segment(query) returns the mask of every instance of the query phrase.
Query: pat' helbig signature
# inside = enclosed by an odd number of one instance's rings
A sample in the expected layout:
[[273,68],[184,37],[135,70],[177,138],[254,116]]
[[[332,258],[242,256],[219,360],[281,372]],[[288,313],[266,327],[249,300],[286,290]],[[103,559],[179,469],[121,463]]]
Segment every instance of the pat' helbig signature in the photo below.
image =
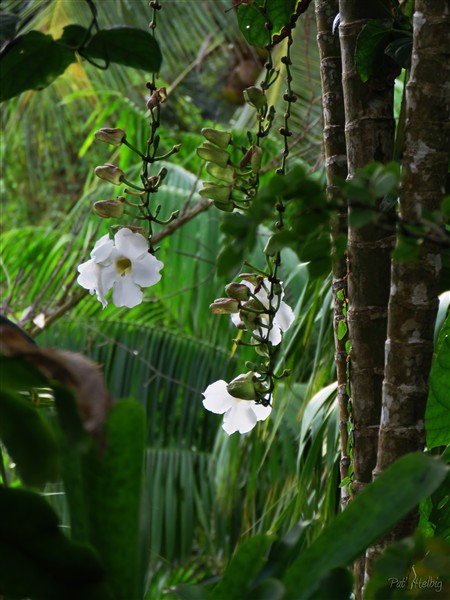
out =
[[425,578],[417,576],[416,572],[413,565],[411,572],[406,576],[401,579],[391,577],[388,580],[391,588],[402,589],[434,589],[437,593],[441,592],[443,583],[438,577],[429,576]]

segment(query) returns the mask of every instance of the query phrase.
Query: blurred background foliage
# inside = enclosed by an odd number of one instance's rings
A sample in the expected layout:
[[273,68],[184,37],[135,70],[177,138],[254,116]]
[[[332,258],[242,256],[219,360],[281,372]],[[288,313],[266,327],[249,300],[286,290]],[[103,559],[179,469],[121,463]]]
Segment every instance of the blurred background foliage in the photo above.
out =
[[[334,400],[334,378],[330,280],[322,277],[314,280],[292,250],[284,250],[282,272],[287,298],[297,317],[279,353],[279,365],[292,368],[292,377],[276,391],[272,418],[246,437],[226,436],[220,428],[220,418],[202,409],[202,392],[210,382],[239,373],[253,353],[233,347],[234,332],[227,318],[210,315],[208,307],[229,280],[217,275],[216,263],[225,242],[222,214],[212,207],[161,240],[158,257],[165,263],[162,282],[146,293],[143,304],[131,311],[109,306],[105,309],[76,284],[76,266],[86,260],[95,240],[109,230],[90,210],[93,201],[109,197],[111,188],[93,177],[94,166],[111,161],[131,175],[135,172],[132,153],[126,148],[113,149],[94,143],[94,132],[101,127],[121,127],[135,146],[143,147],[149,131],[144,88],[150,74],[114,65],[104,71],[82,62],[71,66],[54,84],[39,92],[25,92],[2,106],[2,249],[1,270],[2,313],[32,333],[39,345],[82,352],[102,366],[109,390],[117,398],[136,397],[144,406],[147,418],[145,479],[147,524],[142,525],[150,552],[148,597],[153,599],[173,584],[216,575],[239,542],[257,532],[284,533],[300,520],[313,521],[307,535],[313,540],[338,510],[338,417]],[[166,166],[170,172],[158,194],[164,213],[195,206],[204,172],[195,150],[202,141],[200,128],[213,125],[245,137],[245,129],[254,127],[254,111],[243,104],[242,90],[257,81],[266,58],[245,44],[229,0],[163,3],[156,32],[164,61],[158,83],[167,87],[169,98],[162,108],[161,151],[180,143],[182,147]],[[321,129],[320,85],[314,14],[310,10],[295,28],[293,88],[299,99],[292,107],[291,165],[301,164],[321,181]],[[89,14],[85,0],[11,0],[2,3],[2,11],[19,13],[21,33],[33,29],[59,36],[67,23],[89,24]],[[97,2],[99,26],[124,24],[146,29],[150,16],[147,0]],[[274,132],[265,144],[264,186],[280,161],[283,140]],[[262,267],[260,252],[267,240],[267,223],[259,226],[255,242],[248,250],[248,260]],[[67,526],[66,508],[60,485],[46,490]],[[282,78],[270,91],[269,99],[283,115]],[[14,468],[8,475],[15,482]]]

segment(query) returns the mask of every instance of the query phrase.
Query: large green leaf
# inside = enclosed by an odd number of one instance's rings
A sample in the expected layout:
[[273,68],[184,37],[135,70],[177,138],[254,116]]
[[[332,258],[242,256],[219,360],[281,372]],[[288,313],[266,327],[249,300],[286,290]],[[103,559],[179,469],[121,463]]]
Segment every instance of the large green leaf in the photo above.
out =
[[150,33],[144,30],[123,26],[118,26],[98,31],[90,41],[87,47],[83,49],[82,55],[88,58],[97,59],[101,59],[108,63],[117,63],[126,66],[141,69],[147,72],[152,72],[159,71],[162,59],[161,53],[158,44]]
[[437,347],[437,352],[434,357],[431,370],[429,385],[429,395],[427,404],[425,421],[426,427],[427,444],[428,448],[433,448],[437,446],[444,446],[450,444],[450,378],[449,374],[450,358],[450,313],[446,319],[441,329],[439,336]]
[[6,47],[0,58],[0,101],[4,101],[29,89],[40,90],[51,84],[58,76],[62,74],[75,59],[73,50],[55,42],[53,38],[38,31],[32,31],[18,37]]
[[105,429],[105,438],[99,445],[95,453],[86,457],[85,466],[87,507],[89,512],[89,518],[91,543],[95,546],[105,567],[108,580],[117,598],[138,598],[141,592],[139,577],[139,535],[142,475],[144,448],[144,412],[141,405],[134,401],[121,401],[114,406],[108,416]]
[[385,49],[391,38],[391,31],[386,27],[382,21],[376,20],[370,20],[363,28],[358,36],[355,54],[355,60],[357,71],[363,82],[367,82],[369,78],[378,72],[382,66]]
[[[265,2],[258,0],[255,4],[249,3],[240,5],[237,12],[239,26],[248,43],[257,47],[263,48],[269,43],[277,43],[280,35],[283,29],[291,26],[298,16],[308,8],[311,0],[269,0]],[[266,22],[270,22],[272,26],[270,33],[266,26]],[[265,11],[262,9],[265,4]]]
[[80,600],[111,600],[112,597],[106,584],[103,569],[92,548],[71,542],[61,533],[56,515],[41,495],[24,490],[0,488],[0,553],[2,557],[0,564],[0,590],[10,598],[31,598],[35,600]]
[[259,571],[265,563],[268,549],[272,541],[269,536],[262,534],[257,534],[244,542],[239,548],[228,566],[222,579],[209,596],[210,600],[221,600],[226,597],[229,600],[240,600]]
[[423,454],[412,454],[401,458],[382,474],[355,499],[317,539],[286,571],[283,581],[288,591],[287,598],[291,600],[305,600],[311,597],[323,578],[333,569],[349,564],[402,518],[424,498],[435,490],[448,474],[448,468],[444,463]]
[[[20,475],[25,484],[32,486],[40,486],[47,482],[57,479],[59,472],[59,458],[58,445],[52,429],[29,399],[24,398],[20,391],[26,391],[34,385],[46,385],[46,379],[42,376],[30,365],[23,360],[8,358],[1,356],[0,361],[2,386],[0,392],[0,437],[17,466]],[[16,386],[21,382],[23,386],[19,391]]]

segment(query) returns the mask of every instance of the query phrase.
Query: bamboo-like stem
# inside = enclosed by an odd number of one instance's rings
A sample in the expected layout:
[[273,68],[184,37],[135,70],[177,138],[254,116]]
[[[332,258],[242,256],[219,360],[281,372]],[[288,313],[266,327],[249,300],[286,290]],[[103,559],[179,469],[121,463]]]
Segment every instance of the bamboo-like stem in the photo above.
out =
[[[389,305],[388,334],[385,351],[386,362],[377,464],[374,477],[405,453],[423,450],[425,442],[424,418],[433,348],[434,325],[438,306],[439,277],[441,269],[441,246],[425,240],[420,247],[420,255],[416,261],[393,262]],[[420,219],[424,213],[438,210],[445,192],[445,184],[449,160],[450,136],[450,49],[448,42],[450,35],[450,0],[416,0],[411,74],[406,93],[406,115],[405,149],[403,156],[403,182],[400,197],[400,217],[413,222]],[[411,533],[417,522],[417,513],[413,513],[368,553],[368,572],[372,561],[388,543]]]
[[[340,197],[340,190],[335,184],[335,177],[345,179],[347,175],[347,163],[345,133],[345,119],[342,83],[341,53],[338,33],[332,31],[333,22],[339,10],[339,0],[316,0],[315,6],[318,36],[322,90],[325,166],[327,181],[327,194],[331,202]],[[347,379],[347,355],[345,346],[348,336],[339,339],[338,330],[340,321],[346,318],[343,312],[344,305],[342,297],[347,298],[347,266],[345,257],[333,254],[333,285],[335,360],[338,386],[337,392],[339,411],[340,449],[341,453],[340,466],[341,482],[347,478],[350,462],[348,451],[348,410]],[[342,207],[331,225],[332,246],[334,250],[339,236],[347,234],[347,211]],[[344,485],[341,490],[341,505],[344,509],[349,499],[348,485]]]
[[[375,225],[369,225],[359,229],[349,227],[348,244],[349,273],[348,280],[348,295],[349,299],[348,326],[351,345],[350,362],[350,382],[353,436],[352,444],[354,479],[351,492],[355,495],[371,482],[373,469],[376,463],[384,365],[384,348],[387,326],[387,306],[389,294],[390,255],[394,239],[392,233]],[[340,0],[339,5],[341,19],[339,28],[341,45],[347,152],[349,178],[353,177],[357,169],[373,161],[388,162],[393,157],[395,124],[393,116],[393,76],[388,72],[363,84],[356,70],[355,53],[357,38],[363,27],[372,19],[380,19],[390,25],[390,2],[386,0]],[[357,600],[361,599],[364,576],[364,556],[355,565],[355,592]]]

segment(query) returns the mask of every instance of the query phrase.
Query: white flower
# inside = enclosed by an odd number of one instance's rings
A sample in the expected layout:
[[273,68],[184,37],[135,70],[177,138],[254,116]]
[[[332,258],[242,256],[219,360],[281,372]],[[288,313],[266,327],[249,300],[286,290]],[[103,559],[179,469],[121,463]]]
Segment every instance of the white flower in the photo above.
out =
[[[278,299],[276,295],[269,301],[268,293],[271,284],[266,277],[262,283],[261,287],[255,296],[266,309],[270,306],[273,308],[279,307],[274,317],[272,328],[269,333],[268,340],[272,345],[276,345],[280,344],[282,337],[281,332],[286,332],[292,324],[295,318],[294,314],[290,306],[283,301],[284,291],[281,291],[279,298],[280,301],[278,306]],[[232,322],[239,328],[246,328],[239,313],[231,315]],[[260,314],[257,318],[261,323],[266,325],[270,322],[267,314]],[[247,286],[253,295],[256,286],[245,280],[242,283]],[[259,336],[264,337],[266,329],[256,325],[254,329],[259,329]],[[242,305],[245,313],[245,303]]]
[[104,296],[112,289],[112,301],[117,307],[125,306],[131,308],[141,303],[143,295],[141,288],[153,285],[161,279],[160,271],[163,267],[163,263],[148,253],[148,243],[144,236],[124,227],[118,231],[112,241],[107,234],[97,241],[91,253],[91,259],[78,266],[79,276],[77,280],[80,285],[89,290],[91,294],[96,293],[104,308],[108,303]]
[[216,414],[224,414],[224,418],[222,426],[226,433],[230,435],[235,432],[246,433],[253,429],[257,422],[265,420],[271,412],[271,406],[264,406],[253,401],[239,399],[230,395],[227,390],[227,384],[223,379],[209,385],[203,393],[204,397],[203,404],[206,409]]

